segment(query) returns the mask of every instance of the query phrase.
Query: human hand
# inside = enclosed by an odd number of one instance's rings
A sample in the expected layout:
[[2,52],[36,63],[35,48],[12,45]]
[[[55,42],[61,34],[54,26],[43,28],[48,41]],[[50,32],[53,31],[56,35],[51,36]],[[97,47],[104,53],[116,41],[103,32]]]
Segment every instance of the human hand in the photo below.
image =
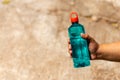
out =
[[[97,59],[97,51],[99,47],[99,45],[92,37],[87,34],[80,34],[82,35],[80,36],[88,41],[89,49],[91,57],[92,60]],[[72,48],[70,42],[70,40],[68,40],[68,51],[71,57],[72,57]]]

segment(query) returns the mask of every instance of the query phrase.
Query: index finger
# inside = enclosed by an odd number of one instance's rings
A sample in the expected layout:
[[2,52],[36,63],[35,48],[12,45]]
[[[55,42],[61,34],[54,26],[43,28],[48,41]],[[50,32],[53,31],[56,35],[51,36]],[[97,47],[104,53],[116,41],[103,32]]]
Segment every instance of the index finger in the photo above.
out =
[[68,44],[70,44],[70,39],[68,39]]

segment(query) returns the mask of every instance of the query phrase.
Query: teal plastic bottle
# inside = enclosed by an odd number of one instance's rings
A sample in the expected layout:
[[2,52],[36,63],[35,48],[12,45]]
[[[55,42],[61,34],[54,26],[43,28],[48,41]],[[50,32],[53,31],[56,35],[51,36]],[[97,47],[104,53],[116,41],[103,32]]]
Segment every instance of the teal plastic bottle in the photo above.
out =
[[83,25],[79,24],[78,21],[79,21],[78,18],[78,14],[76,12],[72,12],[70,17],[71,19],[71,21],[72,25],[68,28],[68,32],[70,40],[70,42],[72,49],[72,57],[74,65],[74,68],[78,68],[88,66],[90,65],[90,57],[88,47],[87,41],[80,36],[81,33],[85,33],[85,31]]

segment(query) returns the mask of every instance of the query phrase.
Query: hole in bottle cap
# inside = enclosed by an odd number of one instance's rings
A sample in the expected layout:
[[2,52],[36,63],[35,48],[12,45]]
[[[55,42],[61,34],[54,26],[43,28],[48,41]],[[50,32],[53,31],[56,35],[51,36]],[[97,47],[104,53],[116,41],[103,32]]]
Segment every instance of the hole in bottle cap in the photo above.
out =
[[78,16],[76,14],[71,14],[73,15],[70,17],[75,18]]

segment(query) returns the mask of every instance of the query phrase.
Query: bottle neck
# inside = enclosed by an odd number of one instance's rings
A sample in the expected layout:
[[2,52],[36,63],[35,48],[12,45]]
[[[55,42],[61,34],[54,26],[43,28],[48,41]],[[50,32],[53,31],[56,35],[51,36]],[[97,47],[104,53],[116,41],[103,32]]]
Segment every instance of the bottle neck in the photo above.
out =
[[72,22],[72,24],[78,24],[78,22]]

